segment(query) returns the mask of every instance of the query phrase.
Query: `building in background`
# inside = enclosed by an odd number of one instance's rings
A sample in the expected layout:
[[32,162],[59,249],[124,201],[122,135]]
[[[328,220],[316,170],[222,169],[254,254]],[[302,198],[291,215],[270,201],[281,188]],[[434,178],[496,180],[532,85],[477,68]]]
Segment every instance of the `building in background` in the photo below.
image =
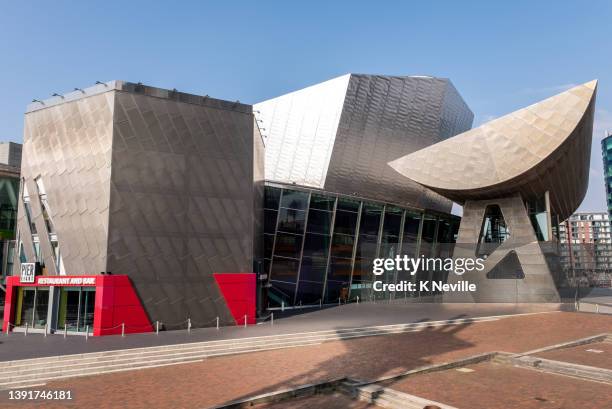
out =
[[612,220],[612,134],[608,134],[601,142],[604,176],[608,214]]
[[605,211],[595,213],[576,213],[559,225],[559,239],[561,246],[560,262],[567,275],[575,280],[583,286],[596,287],[610,287],[612,283],[612,234],[609,215]]
[[4,306],[6,276],[11,274],[14,258],[16,221],[17,217],[17,200],[19,193],[19,181],[22,145],[14,142],[2,142],[0,145],[0,303]]

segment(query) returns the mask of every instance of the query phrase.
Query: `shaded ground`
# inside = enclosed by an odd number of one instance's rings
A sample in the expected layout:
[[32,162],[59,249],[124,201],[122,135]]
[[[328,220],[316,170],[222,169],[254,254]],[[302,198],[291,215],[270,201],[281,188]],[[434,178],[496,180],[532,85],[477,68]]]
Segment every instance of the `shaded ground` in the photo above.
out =
[[458,407],[473,409],[506,409],[510,408],[533,409],[597,409],[610,408],[612,400],[612,387],[607,384],[540,372],[532,370],[488,362],[466,367],[474,372],[461,372],[456,369],[420,375],[393,384],[391,388]]
[[439,320],[445,320],[460,314],[463,318],[510,314],[525,313],[558,309],[558,304],[439,304],[405,303],[401,300],[391,303],[368,303],[352,304],[331,308],[302,310],[302,314],[296,315],[294,311],[287,311],[288,317],[282,319],[280,310],[275,312],[275,325],[271,326],[270,321],[245,328],[241,326],[223,327],[219,330],[215,328],[197,328],[188,333],[186,329],[156,333],[134,334],[98,337],[91,337],[86,341],[84,336],[71,335],[64,339],[61,333],[46,337],[41,334],[30,333],[26,338],[23,333],[0,334],[0,342],[3,346],[0,350],[0,361],[121,349],[238,338],[311,331],[330,330],[368,326]]
[[545,352],[537,354],[535,356],[548,359],[602,368],[612,370],[612,343],[600,342],[584,345]]
[[[72,403],[50,402],[11,403],[6,400],[7,391],[0,392],[0,407],[85,407],[89,409],[102,408],[203,408],[258,394],[344,376],[367,380],[372,380],[430,364],[445,362],[480,353],[498,350],[510,352],[522,352],[605,332],[612,332],[612,316],[558,312],[507,318],[495,321],[427,329],[421,332],[364,338],[326,343],[319,345],[212,358],[200,363],[187,364],[64,380],[53,382],[41,388],[72,390],[75,399]],[[504,384],[512,394],[512,373],[508,373],[509,378]],[[443,398],[426,396],[443,403]],[[593,393],[603,391],[594,386]],[[565,391],[560,387],[559,394],[565,395]]]
[[316,408],[335,409],[383,409],[378,406],[361,401],[351,399],[351,398],[344,394],[337,392],[335,392],[294,399],[273,404],[264,404],[252,406],[255,409],[312,409]]

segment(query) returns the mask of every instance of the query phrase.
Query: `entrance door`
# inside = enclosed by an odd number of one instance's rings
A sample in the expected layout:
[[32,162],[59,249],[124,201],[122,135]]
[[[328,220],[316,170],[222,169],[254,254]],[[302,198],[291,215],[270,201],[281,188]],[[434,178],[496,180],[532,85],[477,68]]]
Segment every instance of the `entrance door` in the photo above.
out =
[[16,322],[16,326],[25,326],[26,324],[31,328],[44,328],[47,323],[47,318],[49,298],[49,288],[27,287],[19,287]]
[[65,327],[68,331],[85,332],[89,325],[89,332],[93,332],[93,323],[95,300],[95,288],[87,287],[62,287],[60,294],[60,303],[58,311],[58,329],[62,331]]

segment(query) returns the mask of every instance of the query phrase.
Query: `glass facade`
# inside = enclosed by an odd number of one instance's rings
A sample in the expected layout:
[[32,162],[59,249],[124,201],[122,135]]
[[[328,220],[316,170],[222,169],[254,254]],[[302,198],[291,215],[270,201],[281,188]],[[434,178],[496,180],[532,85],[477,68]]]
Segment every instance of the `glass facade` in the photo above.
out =
[[603,162],[604,175],[607,203],[608,214],[612,219],[612,134],[610,134],[603,139],[601,143]]
[[[456,236],[460,220],[457,216],[405,208],[391,204],[313,190],[279,185],[268,185],[265,192],[264,255],[264,267],[268,277],[267,306],[272,307],[299,305],[313,305],[343,302],[356,299],[358,295],[361,299],[382,298],[387,294],[372,291],[373,281],[395,282],[403,280],[414,280],[419,278],[402,275],[403,271],[388,272],[376,278],[373,274],[373,263],[375,258],[392,258],[397,255],[443,257],[450,255]],[[430,278],[435,272],[420,272]]]

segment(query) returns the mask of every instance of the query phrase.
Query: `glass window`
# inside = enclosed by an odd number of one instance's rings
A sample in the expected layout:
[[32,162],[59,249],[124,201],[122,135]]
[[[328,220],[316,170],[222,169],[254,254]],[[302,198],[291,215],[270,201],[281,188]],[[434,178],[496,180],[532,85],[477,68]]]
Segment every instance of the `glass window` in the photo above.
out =
[[358,213],[343,211],[337,211],[335,219],[334,232],[343,234],[352,235],[356,234],[355,233]]
[[360,203],[360,201],[352,199],[339,198],[338,201],[337,209],[340,210],[358,212]]
[[274,239],[274,235],[272,234],[264,234],[264,258],[266,258],[270,259],[272,256],[273,245]]
[[270,283],[271,286],[268,289],[268,297],[269,303],[271,307],[280,307],[283,302],[285,306],[294,304],[293,303],[295,292],[295,283],[288,283],[271,280]]
[[326,235],[323,235],[307,233],[305,237],[303,256],[312,256],[324,258],[327,258],[330,242],[330,236]]
[[274,257],[272,264],[271,279],[281,281],[294,283],[297,281],[298,265],[298,261],[276,257]]
[[304,192],[289,190],[284,189],[283,192],[281,202],[281,207],[284,207],[296,209],[305,210],[307,206],[308,200],[308,193]]
[[320,258],[314,257],[309,257],[303,256],[300,273],[300,282],[303,280],[314,282],[323,282],[324,280],[327,267],[327,259]]
[[331,252],[332,256],[348,258],[352,257],[354,241],[354,237],[352,236],[338,234],[334,234]]
[[328,280],[326,284],[325,297],[325,303],[337,303],[339,299],[346,302],[348,295],[348,283],[344,282],[340,282],[331,280]]
[[376,257],[377,243],[377,237],[370,235],[360,235],[358,238],[357,248],[356,253],[356,257],[360,258],[365,257],[369,257],[373,258]]
[[310,208],[315,209],[333,211],[334,209],[335,197],[319,195],[317,194],[312,194],[310,201]]
[[274,252],[274,255],[293,258],[298,259],[300,254],[302,242],[302,236],[286,233],[278,233],[276,236],[276,240]]
[[265,190],[265,200],[264,207],[268,209],[274,209],[274,210],[278,209],[280,200],[281,190],[280,188],[271,187],[266,185]]
[[416,246],[418,237],[418,233],[421,220],[421,214],[407,212],[405,218],[404,224],[404,228],[402,246],[402,254],[410,256],[414,256],[416,253]]
[[352,283],[370,282],[374,280],[373,267],[373,258],[357,258],[355,261]]
[[347,283],[350,281],[352,264],[352,260],[350,259],[332,257],[330,261],[330,266],[328,274],[328,280],[332,280],[339,281]]
[[302,234],[304,230],[305,218],[305,211],[293,209],[281,208],[278,220],[278,231],[291,232],[291,233]]
[[277,217],[278,213],[276,210],[270,210],[266,209],[264,212],[264,232],[267,233],[274,234],[276,230]]
[[297,296],[297,303],[303,305],[310,304],[314,304],[318,303],[322,296],[323,288],[323,282],[312,282],[299,280],[301,281],[298,285]]
[[330,229],[332,217],[332,212],[316,210],[310,209],[308,216],[308,220],[307,231],[312,232],[326,234],[330,234]]
[[399,236],[401,224],[401,209],[387,207],[385,214],[383,226],[383,236]]
[[367,234],[377,236],[379,231],[382,211],[382,206],[372,205],[368,204],[364,204],[361,215],[359,234]]

